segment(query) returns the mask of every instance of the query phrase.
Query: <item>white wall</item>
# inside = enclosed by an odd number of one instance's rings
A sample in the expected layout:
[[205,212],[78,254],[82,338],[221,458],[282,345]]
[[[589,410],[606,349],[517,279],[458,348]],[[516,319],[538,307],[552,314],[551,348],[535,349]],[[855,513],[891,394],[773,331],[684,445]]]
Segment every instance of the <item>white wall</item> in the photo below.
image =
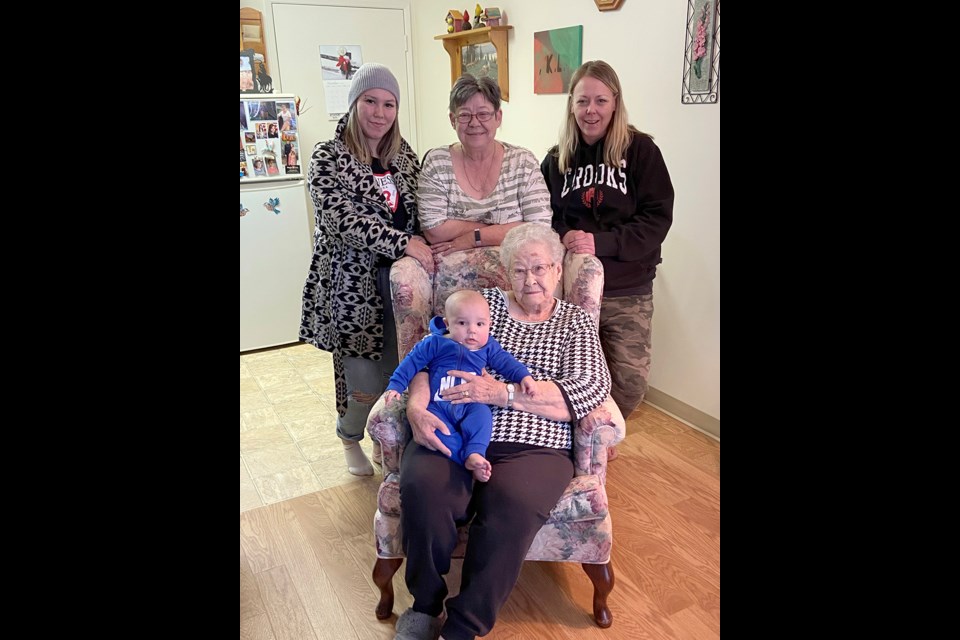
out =
[[[498,137],[526,147],[540,157],[555,143],[566,101],[565,96],[533,94],[533,32],[583,24],[583,60],[604,59],[619,72],[632,124],[653,135],[664,156],[676,190],[674,224],[663,246],[663,261],[655,281],[654,358],[650,386],[720,421],[720,105],[680,105],[687,4],[681,0],[625,0],[620,10],[600,13],[590,0],[517,0],[499,3],[513,29],[509,36],[511,102],[504,104],[504,123]],[[451,5],[449,0],[412,0],[414,73],[419,139],[409,141],[421,156],[429,148],[456,141],[446,113],[450,84],[449,56],[434,36],[447,32],[444,18]],[[241,0],[240,5],[264,10],[263,0]],[[339,4],[333,0],[317,0],[316,4]],[[472,15],[474,3],[465,6]]]

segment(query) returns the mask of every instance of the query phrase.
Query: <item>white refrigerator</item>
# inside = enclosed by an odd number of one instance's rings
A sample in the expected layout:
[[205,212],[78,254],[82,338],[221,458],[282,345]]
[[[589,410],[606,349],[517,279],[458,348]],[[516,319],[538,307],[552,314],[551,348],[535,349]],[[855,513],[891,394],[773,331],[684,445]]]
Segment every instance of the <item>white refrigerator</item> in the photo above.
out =
[[313,217],[306,191],[295,102],[292,94],[242,94],[240,98],[240,345],[240,352],[296,342],[298,340],[302,291],[311,258]]

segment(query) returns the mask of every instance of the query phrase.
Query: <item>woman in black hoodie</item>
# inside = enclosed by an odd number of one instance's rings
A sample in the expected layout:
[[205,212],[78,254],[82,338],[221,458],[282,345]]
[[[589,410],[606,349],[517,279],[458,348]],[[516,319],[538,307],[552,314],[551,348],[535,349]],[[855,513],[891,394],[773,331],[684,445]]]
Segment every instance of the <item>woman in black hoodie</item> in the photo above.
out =
[[661,152],[650,137],[629,124],[619,79],[612,67],[602,60],[583,63],[572,78],[566,118],[557,147],[552,148],[540,166],[551,194],[552,222],[567,250],[598,256],[604,267],[604,292],[600,321],[600,337],[612,377],[611,394],[626,419],[646,394],[650,362],[651,326],[653,312],[652,285],[660,259],[660,247],[672,223],[674,192]]

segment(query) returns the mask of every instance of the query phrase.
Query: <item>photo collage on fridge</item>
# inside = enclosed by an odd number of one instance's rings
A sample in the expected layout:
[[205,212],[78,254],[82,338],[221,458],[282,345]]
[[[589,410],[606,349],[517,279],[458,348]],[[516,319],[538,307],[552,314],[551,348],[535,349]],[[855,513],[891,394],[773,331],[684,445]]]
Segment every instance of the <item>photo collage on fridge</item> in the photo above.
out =
[[292,100],[240,99],[240,178],[253,180],[301,173],[299,138],[295,105]]

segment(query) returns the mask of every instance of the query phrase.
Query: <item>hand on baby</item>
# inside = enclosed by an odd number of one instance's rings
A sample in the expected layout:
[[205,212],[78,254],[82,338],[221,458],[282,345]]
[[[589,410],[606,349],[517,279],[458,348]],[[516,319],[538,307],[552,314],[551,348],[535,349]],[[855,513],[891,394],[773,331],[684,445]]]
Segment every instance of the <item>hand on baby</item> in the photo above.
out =
[[393,390],[387,390],[384,395],[385,395],[385,402],[386,406],[390,406],[393,401],[400,398],[401,394]]
[[525,376],[521,381],[521,386],[525,394],[531,398],[536,398],[537,392],[537,386],[535,380],[530,376]]

